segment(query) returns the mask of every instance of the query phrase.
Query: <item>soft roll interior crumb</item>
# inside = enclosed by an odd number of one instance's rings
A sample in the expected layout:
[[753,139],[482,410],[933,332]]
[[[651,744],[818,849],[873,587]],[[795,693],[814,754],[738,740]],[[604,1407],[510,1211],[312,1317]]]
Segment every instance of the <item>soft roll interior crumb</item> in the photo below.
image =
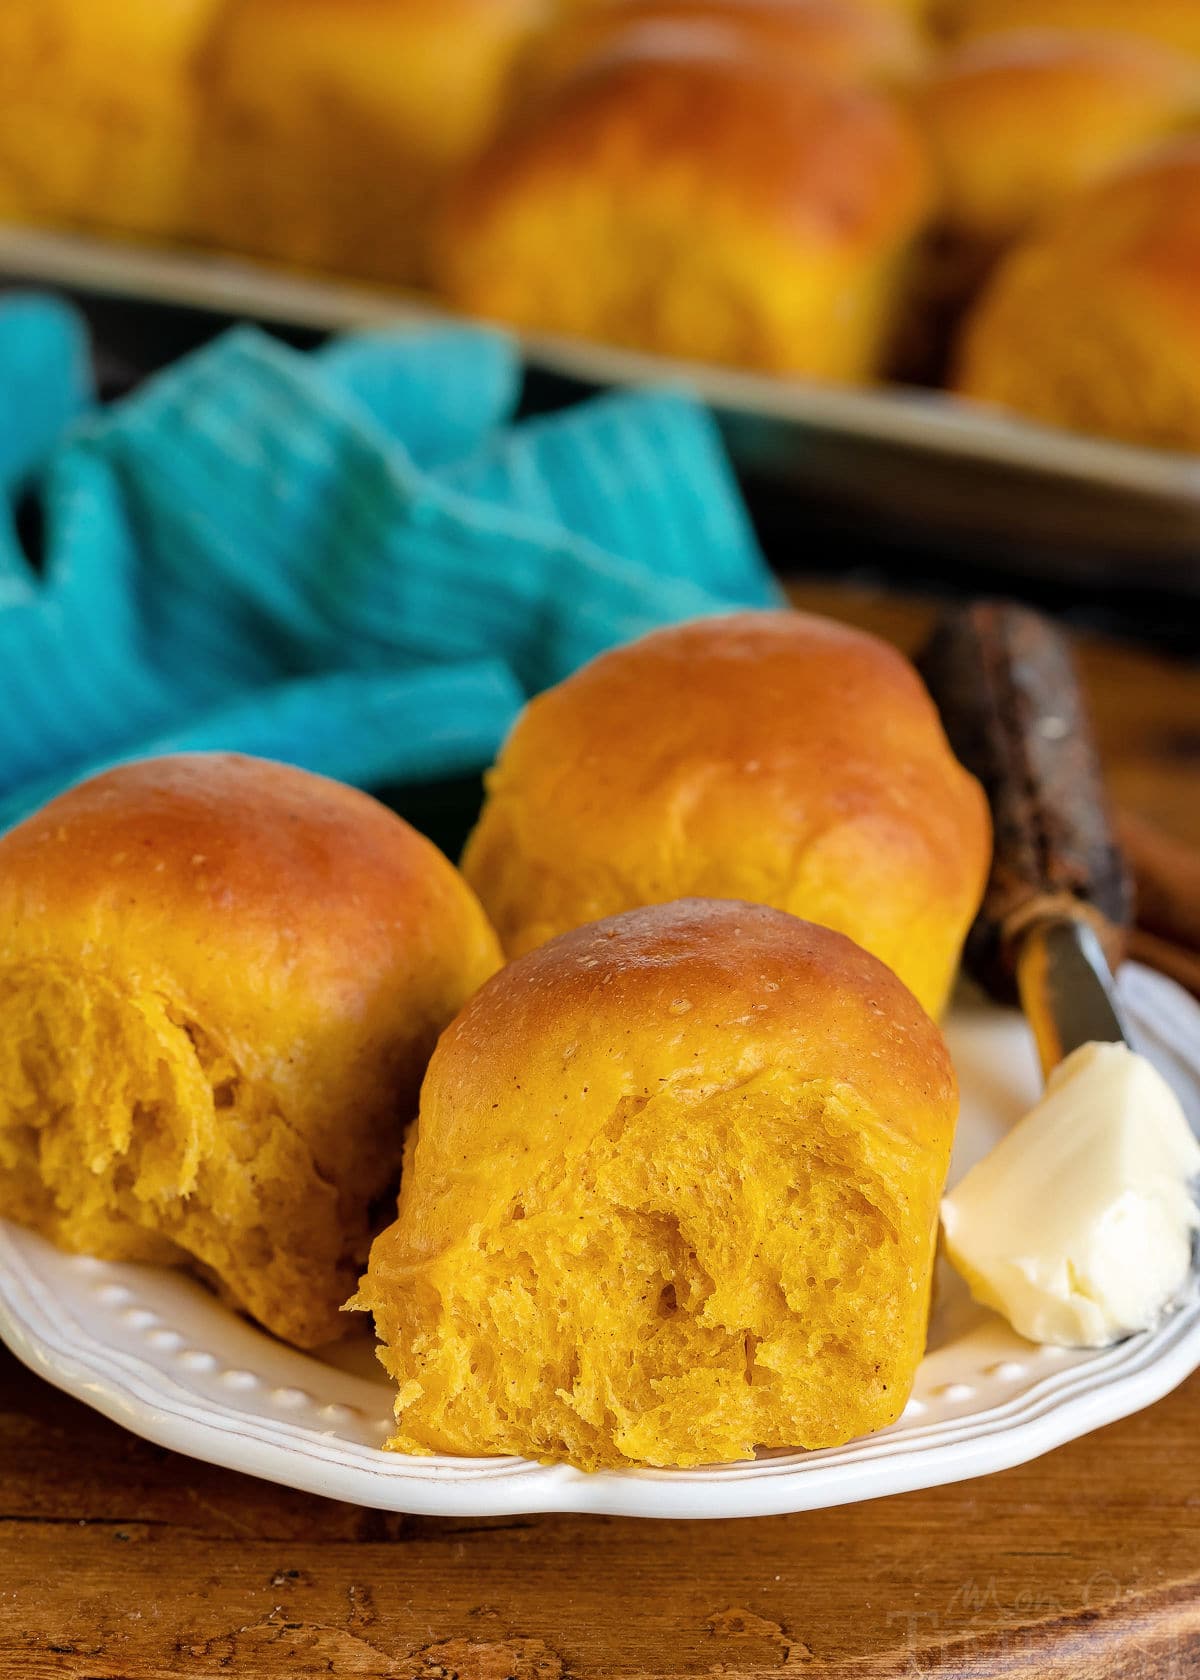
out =
[[[0,1108],[8,1118],[0,1133],[0,1204],[71,1251],[114,1258],[167,1262],[189,1255],[218,1275],[256,1318],[269,1325],[288,1319],[294,1337],[317,1342],[337,1335],[340,1326],[329,1305],[331,1269],[351,1286],[367,1233],[361,1211],[343,1224],[338,1195],[263,1087],[245,1079],[214,1031],[161,993],[128,991],[102,976],[45,963],[23,965],[0,976]],[[286,1252],[276,1249],[268,1233],[282,1226],[297,1235]]]
[[620,1107],[576,1161],[559,1155],[519,1196],[423,1266],[380,1249],[360,1302],[375,1309],[385,1343],[404,1352],[383,1361],[403,1385],[394,1449],[457,1452],[466,1438],[491,1439],[497,1451],[567,1458],[588,1468],[634,1462],[683,1465],[746,1458],[758,1447],[827,1445],[892,1421],[907,1399],[908,1375],[897,1357],[908,1345],[908,1321],[924,1307],[921,1282],[896,1299],[896,1269],[913,1265],[895,1216],[896,1189],[868,1161],[869,1119],[851,1093],[818,1082],[792,1091],[765,1073],[735,1088],[685,1099],[674,1089]]

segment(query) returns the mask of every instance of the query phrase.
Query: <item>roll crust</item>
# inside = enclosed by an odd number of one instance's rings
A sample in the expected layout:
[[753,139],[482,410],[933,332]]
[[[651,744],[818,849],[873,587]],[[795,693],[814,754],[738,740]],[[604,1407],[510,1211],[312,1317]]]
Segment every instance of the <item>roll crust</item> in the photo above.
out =
[[0,1052],[0,1213],[37,1228],[65,1248],[111,1257],[191,1264],[213,1276],[230,1299],[284,1339],[306,1346],[329,1340],[346,1326],[338,1314],[367,1248],[370,1204],[395,1180],[405,1126],[437,1033],[500,959],[494,936],[470,890],[435,848],[367,795],[294,769],[230,754],[155,759],[115,769],[68,792],[0,839],[0,996],[6,1028]]
[[898,651],[864,632],[798,612],[763,612],[702,620],[660,631],[603,655],[525,708],[488,779],[485,807],[462,862],[512,956],[568,928],[636,906],[690,895],[757,900],[841,930],[890,965],[934,1014],[945,1004],[965,935],[981,897],[990,857],[990,826],[983,793],[949,750],[935,709],[914,670]]
[[403,1178],[397,1222],[376,1240],[356,1304],[374,1313],[385,1365],[399,1384],[393,1449],[414,1452],[517,1453],[583,1465],[698,1464],[750,1456],[756,1446],[828,1446],[892,1421],[903,1407],[923,1348],[938,1207],[956,1113],[955,1081],[940,1033],[893,974],[842,936],[758,905],[693,901],[646,908],[571,932],[508,966],[477,994],[439,1041],[423,1090],[415,1147]]

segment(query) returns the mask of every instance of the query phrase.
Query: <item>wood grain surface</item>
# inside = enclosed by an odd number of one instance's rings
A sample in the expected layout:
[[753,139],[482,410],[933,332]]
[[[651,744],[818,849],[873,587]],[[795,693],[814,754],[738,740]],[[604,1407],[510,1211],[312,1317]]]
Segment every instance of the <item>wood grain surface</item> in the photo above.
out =
[[[141,1442],[44,1385],[0,1351],[0,1677],[147,1680],[153,1677],[369,1676],[384,1680],[624,1680],[692,1676],[930,1676],[1179,1680],[1200,1673],[1200,1376],[1145,1413],[1002,1475],[918,1494],[790,1518],[704,1524],[565,1517],[456,1521],[391,1517],[301,1495],[192,1462]],[[1200,846],[1200,673],[1127,649],[1089,643],[1082,660],[1111,786],[1122,802]],[[927,619],[922,607],[841,591],[799,591],[799,601],[873,627],[911,648]]]

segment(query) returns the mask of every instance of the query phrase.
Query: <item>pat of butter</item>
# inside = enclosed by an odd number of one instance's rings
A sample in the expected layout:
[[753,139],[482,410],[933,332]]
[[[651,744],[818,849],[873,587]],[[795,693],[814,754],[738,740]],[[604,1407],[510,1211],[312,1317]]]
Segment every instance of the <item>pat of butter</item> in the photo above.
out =
[[948,1255],[979,1302],[998,1310],[1029,1340],[1072,1346],[1101,1346],[1156,1323],[1188,1279],[1194,1231],[1200,1220],[1189,1182],[1200,1172],[1200,1147],[1170,1086],[1149,1062],[1122,1044],[1088,1043],[1054,1069],[1042,1098],[942,1202],[942,1221]]

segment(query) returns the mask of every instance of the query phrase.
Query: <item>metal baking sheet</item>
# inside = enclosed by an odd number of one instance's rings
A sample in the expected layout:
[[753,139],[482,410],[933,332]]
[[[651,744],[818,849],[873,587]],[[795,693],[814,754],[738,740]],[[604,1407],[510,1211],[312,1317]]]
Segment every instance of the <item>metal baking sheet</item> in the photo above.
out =
[[[1200,458],[1094,439],[1020,420],[941,392],[901,386],[854,388],[728,370],[548,335],[518,334],[527,362],[535,373],[589,387],[669,383],[691,388],[717,413],[735,460],[743,473],[794,491],[820,512],[870,528],[920,533],[926,543],[956,552],[964,566],[997,558],[1016,570],[1200,593]],[[93,236],[0,227],[0,277],[322,331],[400,322],[423,326],[456,318],[433,300],[411,292],[372,289],[223,256],[142,247]]]

